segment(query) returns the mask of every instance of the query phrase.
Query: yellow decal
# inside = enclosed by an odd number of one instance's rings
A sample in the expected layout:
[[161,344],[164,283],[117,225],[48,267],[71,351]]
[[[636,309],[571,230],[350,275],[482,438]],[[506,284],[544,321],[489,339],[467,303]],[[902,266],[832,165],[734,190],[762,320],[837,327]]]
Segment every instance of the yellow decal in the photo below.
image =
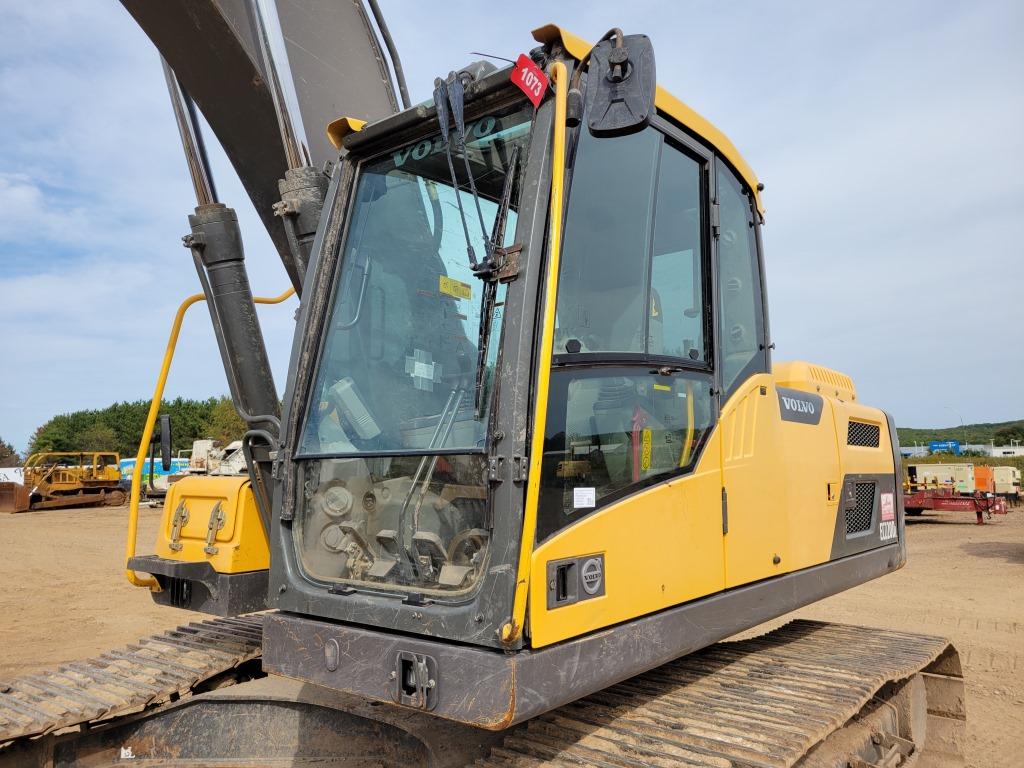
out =
[[668,385],[658,384],[653,384],[653,388],[658,391],[665,391],[670,392],[672,391],[672,387]]
[[472,289],[470,285],[446,276],[442,275],[439,278],[439,292],[453,297],[459,299],[470,299],[472,295]]
[[650,428],[646,428],[642,430],[641,447],[641,470],[645,471],[649,470],[651,465],[652,443],[652,433]]

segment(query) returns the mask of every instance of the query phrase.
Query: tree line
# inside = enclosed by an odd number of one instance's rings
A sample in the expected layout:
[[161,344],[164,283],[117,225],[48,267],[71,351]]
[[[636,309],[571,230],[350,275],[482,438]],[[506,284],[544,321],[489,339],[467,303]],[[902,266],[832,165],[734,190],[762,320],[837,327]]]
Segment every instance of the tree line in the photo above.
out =
[[[10,443],[0,439],[0,466],[19,466],[24,458],[33,453],[45,451],[116,451],[124,458],[136,456],[150,404],[147,399],[131,402],[119,402],[102,409],[77,411],[56,415],[35,430],[30,440],[25,457],[20,457]],[[160,413],[170,415],[172,427],[172,450],[176,455],[179,450],[191,448],[195,439],[212,438],[225,444],[243,437],[245,424],[238,416],[230,398],[222,396],[199,400],[180,398],[162,401]]]

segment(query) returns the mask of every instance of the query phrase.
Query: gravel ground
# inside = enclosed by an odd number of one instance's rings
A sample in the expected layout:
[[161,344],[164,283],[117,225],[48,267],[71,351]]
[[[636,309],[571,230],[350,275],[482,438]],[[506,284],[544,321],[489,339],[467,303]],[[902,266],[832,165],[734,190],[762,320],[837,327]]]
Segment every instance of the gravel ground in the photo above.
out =
[[[974,526],[973,514],[937,513],[908,521],[909,564],[901,571],[803,609],[793,616],[944,635],[953,639],[964,663],[968,695],[968,763],[979,768],[1021,766],[1024,744],[1024,509],[995,517],[988,526]],[[201,615],[154,605],[147,591],[128,585],[122,569],[127,509],[97,508],[0,515],[0,649],[0,680],[101,653]],[[140,553],[148,552],[156,532],[161,510],[144,509],[140,520]],[[768,629],[792,617],[785,617],[759,629]]]

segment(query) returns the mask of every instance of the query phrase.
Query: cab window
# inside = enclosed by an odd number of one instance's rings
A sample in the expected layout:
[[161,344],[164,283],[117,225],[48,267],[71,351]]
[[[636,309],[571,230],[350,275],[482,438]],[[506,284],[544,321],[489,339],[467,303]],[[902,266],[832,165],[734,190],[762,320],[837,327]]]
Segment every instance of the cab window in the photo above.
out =
[[719,161],[716,176],[716,194],[719,207],[720,226],[717,247],[718,282],[720,298],[720,333],[722,384],[727,397],[753,373],[768,370],[763,341],[764,336],[760,278],[754,215],[751,199],[735,176]]
[[582,128],[571,180],[556,304],[556,331],[548,399],[537,535],[540,541],[606,505],[643,488],[693,469],[713,422],[709,349],[706,340],[709,314],[703,288],[707,220],[703,213],[708,163],[651,126],[631,136],[596,139]]
[[568,204],[556,312],[555,356],[568,353],[625,353],[699,360],[705,359],[701,257],[701,166],[653,127],[635,134],[612,139],[591,138],[588,131],[581,131]]

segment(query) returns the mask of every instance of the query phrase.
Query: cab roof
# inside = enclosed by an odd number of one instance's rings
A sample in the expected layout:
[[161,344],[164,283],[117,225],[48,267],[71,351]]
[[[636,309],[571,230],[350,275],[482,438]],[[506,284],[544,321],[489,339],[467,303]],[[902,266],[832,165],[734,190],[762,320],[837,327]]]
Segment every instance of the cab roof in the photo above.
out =
[[[715,126],[691,108],[660,86],[656,88],[655,104],[656,108],[710,144],[740,175],[752,191],[758,211],[763,214],[763,209],[758,180],[754,172],[731,141]],[[532,33],[534,39],[543,44],[560,43],[567,53],[577,60],[581,60],[593,48],[590,43],[559,26],[551,23],[536,29]]]

